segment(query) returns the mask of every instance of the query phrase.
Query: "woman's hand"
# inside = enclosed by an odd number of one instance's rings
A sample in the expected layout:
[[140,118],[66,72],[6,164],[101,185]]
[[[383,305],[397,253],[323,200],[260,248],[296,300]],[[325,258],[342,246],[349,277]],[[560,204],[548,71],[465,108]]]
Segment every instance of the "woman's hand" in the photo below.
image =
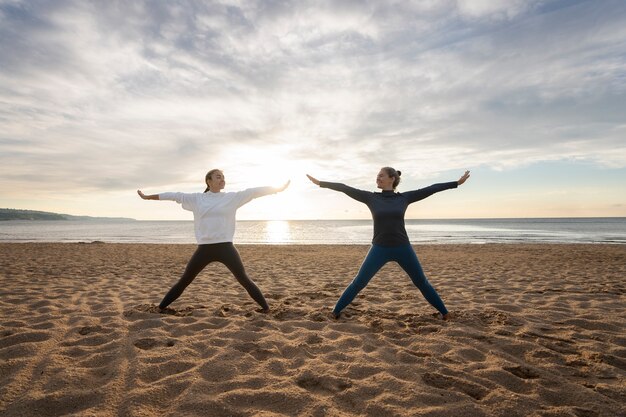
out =
[[141,190],[137,190],[138,195],[143,199],[146,200],[159,200],[159,196],[158,194],[150,195],[145,195]]
[[320,181],[313,177],[308,174],[306,174],[306,175],[310,181],[314,183],[314,184],[319,186],[320,185]]
[[458,182],[458,185],[462,185],[470,176],[470,172],[468,169],[463,175],[457,182]]
[[290,184],[290,180],[288,180],[284,185],[278,188],[278,192],[281,192],[285,190]]

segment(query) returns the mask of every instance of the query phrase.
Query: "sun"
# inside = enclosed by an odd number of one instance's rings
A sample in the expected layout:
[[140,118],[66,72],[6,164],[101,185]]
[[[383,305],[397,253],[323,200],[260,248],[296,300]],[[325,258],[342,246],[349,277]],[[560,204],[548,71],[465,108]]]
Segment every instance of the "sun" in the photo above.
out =
[[249,147],[237,147],[232,154],[237,156],[230,161],[226,160],[223,168],[227,181],[227,187],[224,191],[238,191],[248,188],[266,186],[279,187],[289,181],[289,185],[285,191],[275,194],[255,199],[238,210],[237,218],[241,220],[289,220],[307,218],[311,217],[312,204],[306,204],[311,199],[312,185],[306,177],[307,167],[304,162],[291,160],[284,155],[288,154],[277,147],[270,149],[261,149]]

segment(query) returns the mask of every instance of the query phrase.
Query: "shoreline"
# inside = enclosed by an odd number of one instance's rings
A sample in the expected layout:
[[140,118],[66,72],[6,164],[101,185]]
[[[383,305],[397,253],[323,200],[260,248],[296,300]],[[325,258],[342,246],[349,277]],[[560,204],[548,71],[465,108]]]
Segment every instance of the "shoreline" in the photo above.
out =
[[[569,245],[576,246],[609,246],[626,247],[626,243],[616,242],[573,242],[559,241],[551,242],[529,241],[515,241],[513,242],[487,242],[465,243],[452,243],[448,242],[436,243],[429,242],[425,243],[411,242],[412,247],[430,247],[463,246],[476,247],[485,246],[565,246]],[[0,241],[0,245],[67,245],[80,244],[80,245],[91,244],[124,245],[135,246],[147,245],[168,246],[192,246],[197,247],[198,243],[185,242],[181,243],[177,242],[124,242],[95,240],[73,241]],[[233,242],[236,247],[240,246],[265,248],[279,247],[371,247],[372,243],[278,243],[274,242],[262,243],[243,243]]]
[[[537,220],[521,219],[431,220],[407,220],[405,224],[410,241],[414,244],[528,244],[574,243],[579,244],[626,244],[626,218],[578,219],[567,219]],[[193,221],[152,221],[127,223],[95,222],[80,222],[66,223],[34,221],[29,223],[0,224],[0,240],[6,243],[45,242],[86,242],[99,241],[119,243],[195,244]],[[346,220],[342,221],[239,221],[234,238],[235,244],[243,245],[254,244],[330,244],[335,245],[372,244],[372,220]]]
[[386,264],[337,321],[327,315],[357,271],[370,245],[260,245],[236,243],[247,271],[264,293],[272,309],[267,315],[256,312],[257,307],[222,264],[210,264],[172,306],[176,315],[155,314],[150,311],[180,275],[197,244],[94,244],[42,243],[0,243],[0,390],[0,415],[177,416],[325,416],[405,416],[615,416],[626,411],[626,246],[617,244],[477,244],[413,245],[426,274],[456,318],[446,322],[433,317],[434,310],[395,263]]

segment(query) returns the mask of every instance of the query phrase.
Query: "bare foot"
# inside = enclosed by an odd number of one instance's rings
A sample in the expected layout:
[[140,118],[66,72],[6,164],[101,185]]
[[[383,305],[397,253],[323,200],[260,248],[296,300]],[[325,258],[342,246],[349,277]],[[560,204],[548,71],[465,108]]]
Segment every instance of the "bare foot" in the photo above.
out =
[[444,315],[443,315],[440,313],[433,313],[433,317],[441,319],[445,321],[448,321],[454,318],[455,316],[456,315],[452,312],[449,312]]
[[270,308],[269,307],[267,308],[261,308],[255,310],[260,313],[266,314],[270,312]]
[[449,312],[444,315],[442,315],[442,319],[445,321],[447,321],[451,320],[455,318],[455,314],[453,312]]
[[176,310],[168,307],[162,308],[158,306],[156,306],[156,312],[160,314],[172,315],[176,315]]
[[340,318],[341,314],[342,313],[337,313],[333,311],[331,311],[330,316],[332,319],[337,320]]

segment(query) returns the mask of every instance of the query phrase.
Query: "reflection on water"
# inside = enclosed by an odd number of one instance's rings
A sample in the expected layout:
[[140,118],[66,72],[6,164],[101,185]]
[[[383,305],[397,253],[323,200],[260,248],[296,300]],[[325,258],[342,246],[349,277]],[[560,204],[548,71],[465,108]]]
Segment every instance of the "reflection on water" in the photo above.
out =
[[290,226],[288,221],[280,220],[272,220],[266,222],[265,227],[264,234],[266,243],[290,243]]

